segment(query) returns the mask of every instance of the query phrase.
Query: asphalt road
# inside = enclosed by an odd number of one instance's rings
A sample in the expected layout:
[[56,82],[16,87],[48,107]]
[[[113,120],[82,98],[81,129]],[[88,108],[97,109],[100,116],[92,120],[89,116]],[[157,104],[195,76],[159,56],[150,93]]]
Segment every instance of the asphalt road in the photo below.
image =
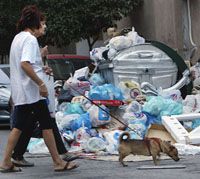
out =
[[[57,173],[53,171],[52,161],[50,157],[32,158],[28,158],[35,163],[35,167],[28,168],[24,168],[21,173],[14,173],[4,174],[0,173],[0,179],[23,179],[21,178],[30,179],[36,179],[43,178],[47,179],[51,178],[68,179],[66,178],[75,179],[119,179],[123,178],[132,179],[130,178],[144,179],[148,178],[149,179],[195,179],[199,178],[200,172],[200,158],[199,154],[194,156],[182,156],[180,162],[175,162],[171,160],[162,160],[159,164],[163,166],[166,165],[185,165],[187,168],[179,169],[157,169],[139,170],[136,168],[145,165],[150,165],[154,164],[150,161],[136,162],[128,162],[129,167],[123,167],[117,162],[82,159],[76,160],[80,167],[72,171],[62,172]],[[0,129],[0,160],[2,159],[2,155],[7,141],[7,136],[10,130]]]

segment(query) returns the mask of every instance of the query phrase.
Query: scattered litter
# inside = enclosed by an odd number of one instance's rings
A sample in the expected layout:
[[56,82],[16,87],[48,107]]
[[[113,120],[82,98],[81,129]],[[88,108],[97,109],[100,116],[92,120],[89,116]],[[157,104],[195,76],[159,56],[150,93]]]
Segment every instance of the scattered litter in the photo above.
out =
[[200,146],[188,145],[179,143],[175,143],[174,145],[177,149],[180,155],[195,155],[200,154]]
[[[163,50],[150,43],[145,43],[145,39],[138,35],[134,28],[126,34],[116,36],[109,40],[109,44],[105,47],[95,48],[90,53],[92,64],[96,67],[91,74],[89,66],[75,71],[74,75],[59,85],[67,94],[57,98],[57,112],[55,116],[58,127],[67,150],[71,152],[81,152],[80,156],[90,159],[112,161],[118,161],[118,140],[121,133],[128,128],[132,138],[140,139],[146,137],[158,137],[165,140],[170,141],[176,146],[180,155],[193,155],[200,154],[200,147],[185,144],[200,144],[200,114],[200,94],[194,95],[189,95],[183,100],[179,88],[187,84],[189,72],[185,73],[182,78],[176,83],[178,69],[175,60],[171,59]],[[36,139],[31,141],[28,148],[30,153],[36,154],[49,153],[44,143],[43,139]],[[140,170],[151,169],[178,169],[187,168],[183,165],[162,165],[158,166],[141,166],[136,169]],[[152,157],[144,156],[133,156],[130,158],[126,157],[125,161],[141,161],[148,160],[152,161]],[[192,120],[191,126],[193,130],[189,132],[183,125],[188,119]],[[168,159],[168,156],[162,155],[161,158]],[[161,126],[161,128],[152,128],[156,126]],[[199,120],[194,123],[192,119]],[[54,88],[57,86],[55,82]]]

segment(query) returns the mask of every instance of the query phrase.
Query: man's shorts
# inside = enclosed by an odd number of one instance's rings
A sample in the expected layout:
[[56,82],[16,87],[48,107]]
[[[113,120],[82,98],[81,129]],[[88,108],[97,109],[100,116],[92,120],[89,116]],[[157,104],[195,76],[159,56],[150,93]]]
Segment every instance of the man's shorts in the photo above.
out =
[[38,121],[42,130],[47,129],[52,129],[52,122],[50,114],[48,108],[46,100],[41,100],[35,103],[22,105],[15,106],[14,109],[13,116],[15,119],[13,123],[13,127],[23,131],[26,130],[31,129],[34,124]]

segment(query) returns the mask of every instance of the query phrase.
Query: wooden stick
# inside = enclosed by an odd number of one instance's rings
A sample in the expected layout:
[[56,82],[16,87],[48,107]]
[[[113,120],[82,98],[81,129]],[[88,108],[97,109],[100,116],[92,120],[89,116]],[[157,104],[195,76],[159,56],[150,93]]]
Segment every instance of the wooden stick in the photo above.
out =
[[184,165],[164,165],[156,166],[144,165],[136,168],[139,170],[143,170],[154,169],[182,169],[187,167]]

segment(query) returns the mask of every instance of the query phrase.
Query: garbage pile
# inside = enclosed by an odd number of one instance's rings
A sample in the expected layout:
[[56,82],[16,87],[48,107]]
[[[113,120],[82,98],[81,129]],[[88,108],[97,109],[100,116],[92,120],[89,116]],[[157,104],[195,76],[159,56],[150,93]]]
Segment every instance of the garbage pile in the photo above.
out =
[[[144,139],[147,135],[151,125],[162,125],[162,116],[168,116],[195,113],[199,113],[200,109],[200,94],[188,95],[184,100],[179,89],[174,89],[165,91],[160,88],[158,89],[154,87],[156,93],[144,94],[139,83],[133,80],[123,80],[116,86],[110,83],[106,83],[106,81],[98,71],[98,63],[102,60],[110,60],[117,53],[121,50],[145,42],[145,40],[141,37],[133,29],[125,36],[120,36],[112,38],[107,46],[93,49],[90,53],[91,58],[95,67],[92,72],[86,67],[76,71],[74,75],[65,81],[63,88],[65,99],[65,101],[59,102],[59,96],[56,100],[56,110],[55,117],[60,132],[67,149],[71,152],[80,152],[100,154],[118,154],[118,138],[123,131],[129,131],[132,139]],[[48,151],[44,144],[43,139],[32,139],[28,147],[29,153],[45,153]],[[188,130],[192,130],[196,128],[200,125],[200,118],[195,120],[182,122],[182,125]],[[200,149],[195,149],[195,153],[193,147],[185,147],[185,151],[190,149],[194,152],[184,152],[181,146],[181,154],[195,154],[200,152]]]

